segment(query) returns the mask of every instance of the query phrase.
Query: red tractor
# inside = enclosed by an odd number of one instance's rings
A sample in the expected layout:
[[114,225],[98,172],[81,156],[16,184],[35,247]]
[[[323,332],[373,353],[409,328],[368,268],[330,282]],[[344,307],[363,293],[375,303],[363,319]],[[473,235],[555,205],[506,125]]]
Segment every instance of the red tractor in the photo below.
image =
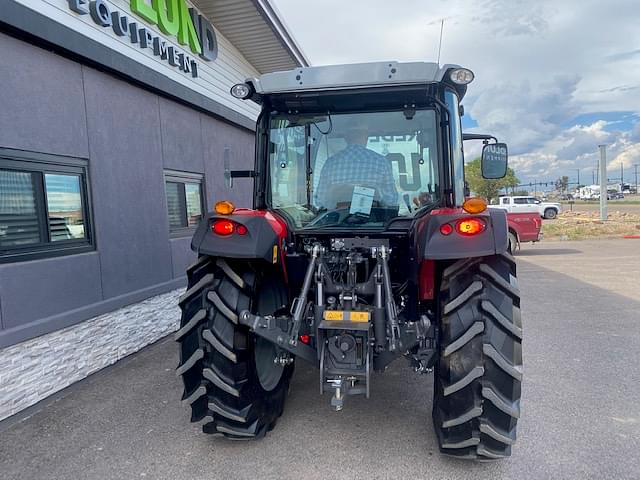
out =
[[[182,320],[176,338],[180,345],[180,374],[184,383],[183,401],[190,406],[193,422],[202,422],[204,432],[236,439],[262,438],[283,412],[295,361],[300,359],[317,366],[319,393],[330,393],[333,410],[341,410],[350,395],[369,396],[372,371],[384,371],[392,361],[404,357],[418,375],[434,371],[433,422],[442,452],[456,457],[490,459],[510,456],[520,412],[522,371],[520,299],[514,259],[509,253],[506,212],[487,208],[485,201],[465,198],[460,102],[474,73],[456,65],[386,62],[305,68],[263,75],[232,87],[232,95],[261,105],[256,127],[256,158],[254,171],[224,171],[229,184],[237,177],[253,178],[253,209],[244,209],[222,200],[201,222],[191,243],[200,258],[188,270],[188,289],[181,298]],[[507,171],[507,145],[494,142],[483,145],[482,170],[485,178],[501,178]]]

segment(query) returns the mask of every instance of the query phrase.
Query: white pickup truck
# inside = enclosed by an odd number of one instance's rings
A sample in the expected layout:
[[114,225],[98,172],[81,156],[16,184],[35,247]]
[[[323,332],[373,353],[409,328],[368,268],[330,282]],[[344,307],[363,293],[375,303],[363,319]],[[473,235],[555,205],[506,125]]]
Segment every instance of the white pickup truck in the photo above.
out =
[[500,196],[497,205],[491,205],[492,208],[500,208],[512,213],[516,213],[537,212],[542,218],[549,219],[554,219],[563,210],[559,203],[544,202],[533,196]]

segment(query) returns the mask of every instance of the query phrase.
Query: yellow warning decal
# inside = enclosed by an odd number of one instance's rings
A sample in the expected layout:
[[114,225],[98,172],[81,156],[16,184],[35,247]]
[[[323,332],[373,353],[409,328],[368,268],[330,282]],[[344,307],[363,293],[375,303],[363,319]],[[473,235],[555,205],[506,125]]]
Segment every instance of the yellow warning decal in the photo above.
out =
[[278,255],[278,246],[276,245],[273,246],[272,257],[272,263],[275,264],[277,263]]
[[370,318],[370,313],[365,311],[366,312],[358,311],[342,311],[328,310],[324,312],[324,320],[333,321],[348,321],[353,322],[364,323],[369,322]]
[[343,321],[344,319],[344,312],[342,311],[338,311],[328,310],[324,312],[324,319],[330,321]]
[[350,321],[355,322],[368,322],[369,320],[369,312],[368,312],[351,311],[349,317]]

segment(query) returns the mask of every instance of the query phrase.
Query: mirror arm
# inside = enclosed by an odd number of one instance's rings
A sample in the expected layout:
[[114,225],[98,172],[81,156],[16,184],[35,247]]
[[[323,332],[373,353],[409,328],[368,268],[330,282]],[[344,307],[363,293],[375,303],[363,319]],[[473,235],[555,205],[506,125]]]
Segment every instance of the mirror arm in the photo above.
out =
[[233,170],[225,169],[224,174],[225,182],[228,188],[233,188],[233,178],[256,178],[257,176],[255,170]]
[[463,133],[463,141],[470,140],[481,140],[485,141],[492,140],[497,143],[499,141],[498,140],[495,136],[487,134],[465,133]]
[[255,170],[233,170],[229,172],[229,176],[232,178],[254,178],[257,176]]

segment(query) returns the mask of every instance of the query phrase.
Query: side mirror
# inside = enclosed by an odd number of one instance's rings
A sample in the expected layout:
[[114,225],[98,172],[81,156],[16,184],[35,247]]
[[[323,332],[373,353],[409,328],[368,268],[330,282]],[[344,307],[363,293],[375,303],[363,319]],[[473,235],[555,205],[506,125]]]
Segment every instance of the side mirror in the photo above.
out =
[[481,158],[481,172],[484,179],[499,179],[505,177],[507,172],[508,154],[507,145],[504,143],[494,143],[484,145]]

